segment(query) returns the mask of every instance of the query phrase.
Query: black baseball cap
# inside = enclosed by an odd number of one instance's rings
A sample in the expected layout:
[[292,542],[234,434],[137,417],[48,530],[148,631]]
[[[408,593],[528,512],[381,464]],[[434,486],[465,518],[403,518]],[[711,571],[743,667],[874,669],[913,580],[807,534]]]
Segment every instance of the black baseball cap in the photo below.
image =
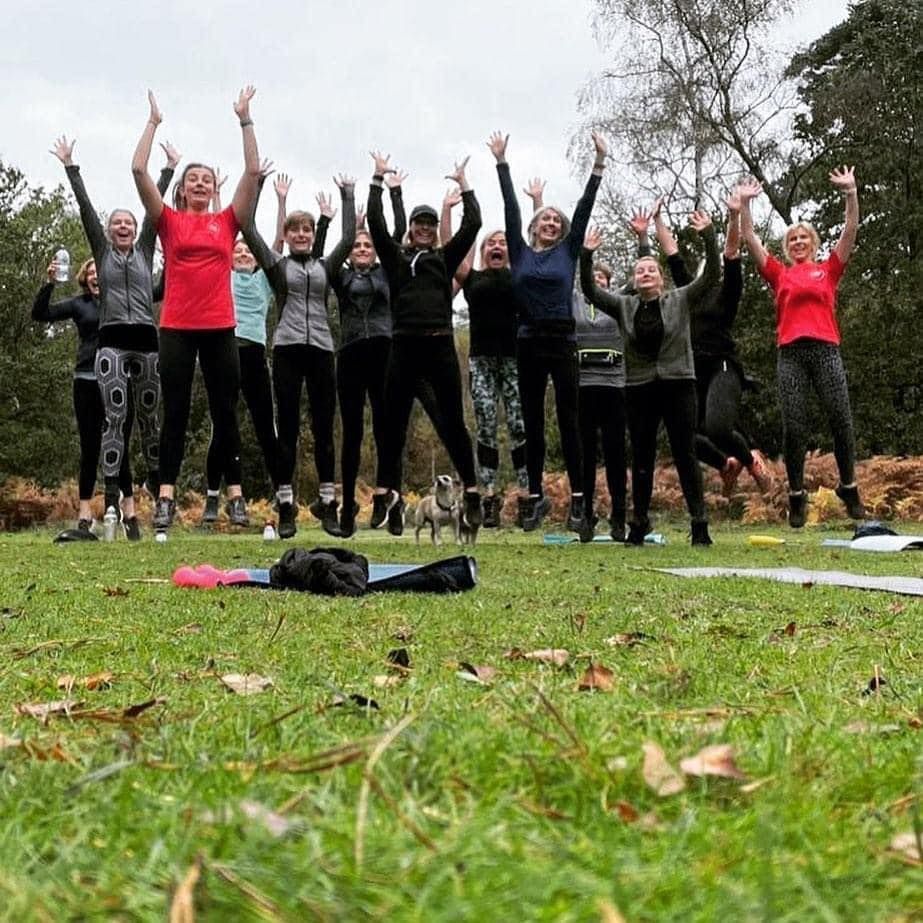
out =
[[414,207],[410,215],[409,221],[411,222],[422,218],[429,219],[438,224],[438,215],[436,211],[433,207],[424,204]]

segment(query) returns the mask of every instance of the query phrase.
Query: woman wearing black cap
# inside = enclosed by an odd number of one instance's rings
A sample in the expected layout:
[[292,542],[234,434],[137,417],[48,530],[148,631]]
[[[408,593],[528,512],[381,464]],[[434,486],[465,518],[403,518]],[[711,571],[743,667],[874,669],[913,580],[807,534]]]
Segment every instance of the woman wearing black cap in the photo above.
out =
[[378,528],[401,501],[402,459],[412,404],[421,384],[430,386],[435,394],[441,425],[439,434],[464,485],[464,518],[470,526],[481,525],[481,508],[471,442],[464,420],[461,379],[454,341],[452,321],[452,277],[474,242],[481,225],[479,206],[465,176],[466,158],[446,177],[456,182],[462,192],[463,214],[460,228],[444,248],[437,249],[438,212],[429,205],[418,205],[409,214],[409,244],[403,248],[389,236],[382,207],[382,192],[385,174],[393,172],[388,157],[373,151],[375,166],[368,202],[368,227],[391,291],[392,349],[385,385],[386,437],[378,465],[377,487],[373,497],[372,528]]

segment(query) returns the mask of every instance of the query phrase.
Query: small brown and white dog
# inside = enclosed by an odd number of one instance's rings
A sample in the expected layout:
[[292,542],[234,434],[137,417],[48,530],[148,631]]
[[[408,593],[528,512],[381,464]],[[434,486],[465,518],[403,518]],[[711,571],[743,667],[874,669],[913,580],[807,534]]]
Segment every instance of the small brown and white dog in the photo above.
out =
[[416,541],[419,545],[420,534],[425,526],[429,524],[431,531],[431,538],[434,545],[441,545],[441,530],[443,526],[450,527],[456,541],[460,542],[459,526],[461,519],[461,509],[459,499],[459,493],[453,478],[447,475],[439,475],[434,481],[432,493],[420,501],[414,513],[415,535]]

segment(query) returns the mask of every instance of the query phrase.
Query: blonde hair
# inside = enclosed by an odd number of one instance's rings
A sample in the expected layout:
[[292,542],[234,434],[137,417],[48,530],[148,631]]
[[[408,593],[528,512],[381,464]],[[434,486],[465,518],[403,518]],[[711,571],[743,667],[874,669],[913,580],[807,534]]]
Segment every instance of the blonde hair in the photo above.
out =
[[76,275],[76,280],[80,287],[87,291],[89,290],[88,281],[87,281],[89,273],[90,267],[95,267],[95,261],[93,258],[89,258],[82,263]]
[[789,238],[796,230],[804,230],[810,237],[813,245],[814,255],[820,247],[820,238],[818,232],[809,222],[799,221],[786,228],[783,238],[783,250],[786,260],[792,262],[789,253]]
[[495,229],[484,236],[479,247],[479,254],[480,264],[483,269],[484,265],[484,253],[489,240],[499,234],[504,236],[504,241],[506,241],[506,234],[504,229]]
[[530,246],[534,249],[537,238],[537,224],[542,215],[549,211],[556,213],[560,219],[561,223],[561,236],[558,241],[563,239],[569,232],[570,228],[570,220],[559,208],[552,206],[543,206],[534,213],[529,223],[528,228],[529,240]]

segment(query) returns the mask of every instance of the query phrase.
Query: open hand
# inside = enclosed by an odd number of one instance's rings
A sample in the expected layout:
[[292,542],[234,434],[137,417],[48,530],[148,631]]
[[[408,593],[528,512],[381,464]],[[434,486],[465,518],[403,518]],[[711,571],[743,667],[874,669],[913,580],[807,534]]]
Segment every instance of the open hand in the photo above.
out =
[[544,190],[547,182],[538,177],[532,177],[522,191],[534,202],[543,199]]
[[740,201],[742,206],[746,205],[753,199],[759,196],[762,192],[762,186],[755,178],[748,178],[741,181],[736,188],[736,193]]
[[389,188],[396,188],[401,186],[404,180],[408,178],[409,174],[405,171],[397,169],[393,169],[388,173],[384,174],[386,183]]
[[596,131],[592,131],[591,135],[595,150],[596,158],[597,163],[602,163],[606,158],[608,151],[608,147],[606,142],[602,135]]
[[495,131],[490,136],[488,140],[487,145],[498,163],[505,161],[507,147],[509,139],[509,134],[505,135],[499,131]]
[[443,205],[452,208],[458,205],[462,200],[461,193],[456,187],[447,191],[443,200]]
[[332,199],[322,191],[317,194],[316,199],[320,215],[329,219],[332,220],[336,214],[336,210],[333,206]]
[[466,182],[465,169],[470,158],[470,155],[465,157],[462,161],[455,163],[453,171],[446,175],[445,178],[453,181],[459,184],[462,188]]
[[374,150],[369,153],[373,157],[374,163],[374,175],[383,177],[397,172],[389,163],[391,154],[385,155],[378,150]]
[[279,173],[274,183],[274,188],[278,198],[284,200],[287,196],[292,183],[291,177],[287,174]]
[[692,212],[689,217],[689,223],[697,233],[701,233],[712,225],[711,216],[705,211],[700,209]]
[[637,209],[633,214],[629,222],[629,228],[634,232],[637,237],[641,238],[647,234],[651,217],[651,213],[641,209]]
[[149,113],[149,120],[155,127],[162,122],[162,115],[152,91],[148,89]]
[[238,116],[239,120],[244,121],[250,119],[250,103],[256,91],[252,85],[246,85],[240,92],[237,100],[234,106],[234,113]]
[[602,243],[602,235],[599,228],[594,226],[589,228],[585,236],[584,243],[584,247],[588,250],[595,252]]
[[342,192],[344,192],[348,189],[351,189],[355,186],[356,180],[355,178],[344,174],[339,174],[333,177],[333,181]]
[[161,147],[166,157],[166,166],[169,169],[174,171],[181,159],[181,155],[169,141],[160,144]]
[[65,166],[70,166],[73,164],[72,159],[72,155],[76,140],[68,141],[66,137],[63,135],[56,140],[50,152],[56,156]]
[[854,174],[854,167],[844,165],[843,167],[836,168],[828,175],[831,183],[845,193],[856,191],[856,182]]

